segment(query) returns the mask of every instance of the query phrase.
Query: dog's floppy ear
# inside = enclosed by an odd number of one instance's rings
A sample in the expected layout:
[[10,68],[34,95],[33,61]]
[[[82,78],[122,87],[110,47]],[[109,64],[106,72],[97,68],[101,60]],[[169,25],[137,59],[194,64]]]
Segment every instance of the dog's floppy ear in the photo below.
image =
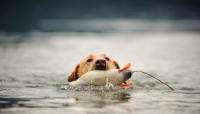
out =
[[115,64],[116,69],[120,69],[119,64],[115,61],[113,59],[114,66]]
[[68,76],[68,82],[74,81],[78,79],[78,70],[80,65],[78,64],[74,70],[71,74],[72,75]]

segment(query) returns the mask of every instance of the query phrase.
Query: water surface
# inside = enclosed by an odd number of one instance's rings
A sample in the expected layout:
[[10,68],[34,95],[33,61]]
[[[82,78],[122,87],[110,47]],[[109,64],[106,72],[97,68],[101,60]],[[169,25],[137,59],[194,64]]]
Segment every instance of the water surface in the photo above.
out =
[[[171,31],[168,28],[167,31],[159,31],[155,30],[151,31],[139,31],[103,32],[104,33],[89,32],[48,33],[39,32],[23,33],[7,33],[1,35],[0,54],[0,112],[8,114],[37,113],[78,113],[82,114],[89,113],[137,113],[141,114],[152,113],[157,114],[164,113],[178,114],[176,113],[191,114],[199,114],[200,110],[200,57],[200,33],[185,30],[179,31]],[[129,62],[132,63],[131,70],[142,70],[154,75],[174,88],[176,90],[172,91],[164,85],[153,79],[141,73],[135,73],[130,80],[134,82],[134,87],[106,90],[99,88],[95,89],[87,88],[83,90],[75,89],[66,89],[67,85],[67,77],[73,70],[77,64],[82,58],[91,53],[99,53],[104,52],[117,61],[122,67]]]

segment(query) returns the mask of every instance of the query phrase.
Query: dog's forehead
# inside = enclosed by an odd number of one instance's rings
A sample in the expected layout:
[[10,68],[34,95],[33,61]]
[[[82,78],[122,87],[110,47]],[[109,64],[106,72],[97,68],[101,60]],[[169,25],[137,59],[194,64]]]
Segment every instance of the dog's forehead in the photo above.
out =
[[108,56],[104,53],[100,53],[98,54],[91,54],[87,56],[87,58],[91,58],[100,57],[104,57]]

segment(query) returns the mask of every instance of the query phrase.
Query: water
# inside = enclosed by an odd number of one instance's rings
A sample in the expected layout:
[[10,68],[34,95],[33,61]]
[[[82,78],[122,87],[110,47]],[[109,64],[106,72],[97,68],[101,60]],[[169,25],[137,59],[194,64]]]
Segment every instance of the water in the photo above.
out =
[[[164,113],[178,114],[176,113],[189,114],[200,114],[200,58],[200,37],[200,33],[193,31],[187,31],[187,29],[172,30],[166,26],[166,22],[164,20],[164,30],[150,30],[150,28],[144,31],[136,30],[103,32],[79,32],[57,33],[45,33],[41,32],[21,33],[15,33],[1,34],[0,55],[0,112],[8,114],[45,113],[80,113],[78,114],[93,113],[97,114],[100,113],[136,113],[140,114],[151,113],[157,114]],[[80,89],[66,89],[67,85],[66,80],[77,64],[82,58],[91,53],[104,52],[117,61],[122,67],[129,62],[132,63],[131,70],[141,70],[150,73],[173,87],[176,90],[172,91],[167,87],[156,80],[142,73],[134,73],[132,77],[129,81],[133,81],[133,87],[122,88],[118,87],[114,88],[96,87]],[[152,22],[148,22],[139,28],[144,28]],[[173,22],[175,27],[183,27],[183,25],[177,25]],[[161,20],[158,25],[162,25]],[[187,28],[188,21],[185,25]]]

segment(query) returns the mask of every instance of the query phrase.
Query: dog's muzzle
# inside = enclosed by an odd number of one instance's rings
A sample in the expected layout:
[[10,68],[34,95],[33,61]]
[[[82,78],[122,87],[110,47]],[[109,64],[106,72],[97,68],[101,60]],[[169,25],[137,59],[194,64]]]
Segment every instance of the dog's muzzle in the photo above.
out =
[[95,70],[106,70],[106,60],[102,59],[98,59],[95,63]]

